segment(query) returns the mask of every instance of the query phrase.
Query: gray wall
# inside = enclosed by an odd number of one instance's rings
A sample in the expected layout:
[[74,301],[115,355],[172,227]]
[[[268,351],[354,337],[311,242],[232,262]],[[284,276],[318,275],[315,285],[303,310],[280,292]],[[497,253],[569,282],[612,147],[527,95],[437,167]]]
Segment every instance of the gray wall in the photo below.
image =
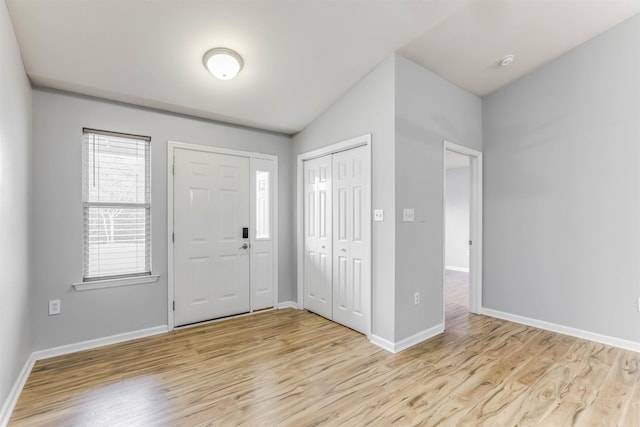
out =
[[[30,272],[30,203],[32,91],[25,73],[5,2],[0,0],[0,222],[2,226],[0,230],[0,406],[1,408],[22,367],[30,355],[32,348],[32,331],[30,317],[33,291]],[[3,415],[0,411],[0,425]]]
[[[372,208],[384,209],[384,222],[373,222],[372,249],[372,282],[373,288],[372,333],[390,341],[394,340],[394,222],[395,191],[394,180],[395,167],[394,160],[394,71],[395,55],[382,63],[346,93],[334,104],[302,131],[294,137],[294,162],[299,154],[368,133],[372,133]],[[295,193],[295,179],[291,182],[293,195]]]
[[[373,222],[373,334],[390,341],[396,342],[442,323],[443,217],[443,138],[475,149],[482,150],[481,103],[479,98],[459,88],[420,66],[398,55],[393,55],[362,80],[294,139],[295,155],[368,132],[373,134],[372,184],[373,208],[382,208],[385,212],[384,222]],[[411,223],[402,222],[402,208],[415,208],[416,221]],[[414,305],[414,292],[421,292],[422,304]]]
[[[443,243],[444,239],[443,218],[443,181],[444,177],[443,158],[443,139],[477,150],[482,151],[482,132],[481,99],[405,58],[397,56],[396,68],[396,210],[398,218],[396,229],[396,341],[441,324],[443,320]],[[402,222],[402,208],[415,208],[415,222]],[[421,302],[418,306],[414,304],[414,292],[421,292]]]
[[[167,140],[275,154],[279,159],[279,236],[280,240],[279,275],[279,301],[294,299],[292,268],[291,197],[289,187],[291,180],[291,141],[289,137],[240,128],[96,99],[37,89],[34,93],[34,190],[33,230],[35,234],[34,259],[34,281],[36,289],[34,303],[35,346],[36,350],[167,324]],[[71,283],[82,281],[82,257],[81,144],[83,127],[146,135],[152,137],[152,270],[161,277],[157,283],[78,292],[72,289]],[[48,317],[46,310],[48,299],[61,298],[62,315]]]
[[640,14],[632,18],[483,100],[484,158],[484,306],[489,308],[636,342],[640,342],[640,315],[636,305],[640,290],[640,44]]
[[445,266],[460,269],[469,269],[469,249],[470,203],[470,167],[460,167],[446,170],[445,207],[446,222],[445,233]]

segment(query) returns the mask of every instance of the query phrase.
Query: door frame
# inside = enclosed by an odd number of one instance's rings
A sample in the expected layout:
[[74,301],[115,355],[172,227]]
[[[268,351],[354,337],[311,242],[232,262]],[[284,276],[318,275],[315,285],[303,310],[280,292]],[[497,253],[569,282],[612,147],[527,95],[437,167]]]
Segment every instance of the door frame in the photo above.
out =
[[[298,155],[296,165],[297,172],[296,184],[297,206],[296,230],[297,234],[296,242],[297,244],[297,309],[304,310],[304,195],[304,161],[347,150],[360,147],[365,147],[365,161],[369,166],[369,188],[370,198],[372,201],[372,178],[373,174],[371,158],[371,134],[369,133],[310,151]],[[367,319],[367,326],[365,335],[370,339],[373,311],[373,296],[372,255],[373,251],[372,230],[372,226],[365,230],[368,234],[370,244],[369,257],[371,306],[369,310],[369,319]],[[366,214],[371,215],[371,211]]]
[[[482,152],[444,140],[443,145],[443,233],[446,233],[446,155],[448,151],[468,156],[470,160],[470,186],[469,215],[470,219],[469,238],[471,242],[469,253],[469,311],[476,314],[480,314],[482,307],[482,221],[482,191],[483,187],[482,178]],[[442,268],[443,274],[443,295],[442,299],[443,307],[443,324],[446,328],[445,319],[445,301],[446,285],[445,276],[446,262],[445,258],[446,250],[446,236],[443,240],[443,264]]]
[[[176,329],[173,307],[175,293],[174,272],[174,244],[173,240],[174,224],[174,189],[173,185],[174,153],[176,149],[180,149],[217,154],[230,155],[248,158],[250,174],[250,218],[255,212],[255,186],[251,177],[254,166],[253,159],[266,159],[274,162],[273,185],[273,194],[272,198],[273,208],[272,228],[273,226],[273,308],[278,309],[278,243],[279,239],[278,228],[278,157],[274,155],[252,152],[174,141],[169,140],[167,144],[167,241],[168,255],[167,259],[168,275],[168,292],[167,296],[168,330]],[[250,274],[250,313],[253,312],[252,301],[255,277]],[[250,242],[253,247],[254,239],[253,234],[250,233]]]

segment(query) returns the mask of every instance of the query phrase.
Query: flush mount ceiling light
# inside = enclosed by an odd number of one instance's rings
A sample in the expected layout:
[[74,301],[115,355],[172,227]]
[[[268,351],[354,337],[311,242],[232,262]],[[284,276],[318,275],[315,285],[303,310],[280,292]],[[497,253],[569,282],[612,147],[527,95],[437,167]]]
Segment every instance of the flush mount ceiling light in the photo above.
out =
[[242,68],[243,66],[243,61],[240,55],[236,52],[227,48],[215,48],[206,52],[203,58],[203,64],[213,76],[221,80],[229,80],[235,78]]
[[513,53],[502,58],[499,63],[500,63],[501,66],[504,67],[511,65],[514,61],[514,57]]

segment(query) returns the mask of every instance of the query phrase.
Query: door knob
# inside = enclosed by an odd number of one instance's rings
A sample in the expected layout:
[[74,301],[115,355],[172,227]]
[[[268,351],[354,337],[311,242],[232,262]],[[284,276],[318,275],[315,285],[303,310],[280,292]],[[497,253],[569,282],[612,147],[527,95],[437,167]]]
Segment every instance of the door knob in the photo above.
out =
[[246,243],[245,243],[238,249],[247,249],[251,246],[249,245]]

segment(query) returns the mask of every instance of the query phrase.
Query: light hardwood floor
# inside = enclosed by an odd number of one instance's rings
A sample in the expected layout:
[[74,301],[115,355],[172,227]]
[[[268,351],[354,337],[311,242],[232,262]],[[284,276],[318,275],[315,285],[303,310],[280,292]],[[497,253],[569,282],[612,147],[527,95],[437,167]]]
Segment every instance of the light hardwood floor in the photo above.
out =
[[450,288],[449,297],[445,334],[393,355],[369,343],[362,335],[312,314],[291,309],[261,313],[37,362],[12,415],[10,426],[124,425],[157,426],[243,425],[256,426],[411,425],[440,426],[640,426],[640,354],[466,312],[463,290]]

